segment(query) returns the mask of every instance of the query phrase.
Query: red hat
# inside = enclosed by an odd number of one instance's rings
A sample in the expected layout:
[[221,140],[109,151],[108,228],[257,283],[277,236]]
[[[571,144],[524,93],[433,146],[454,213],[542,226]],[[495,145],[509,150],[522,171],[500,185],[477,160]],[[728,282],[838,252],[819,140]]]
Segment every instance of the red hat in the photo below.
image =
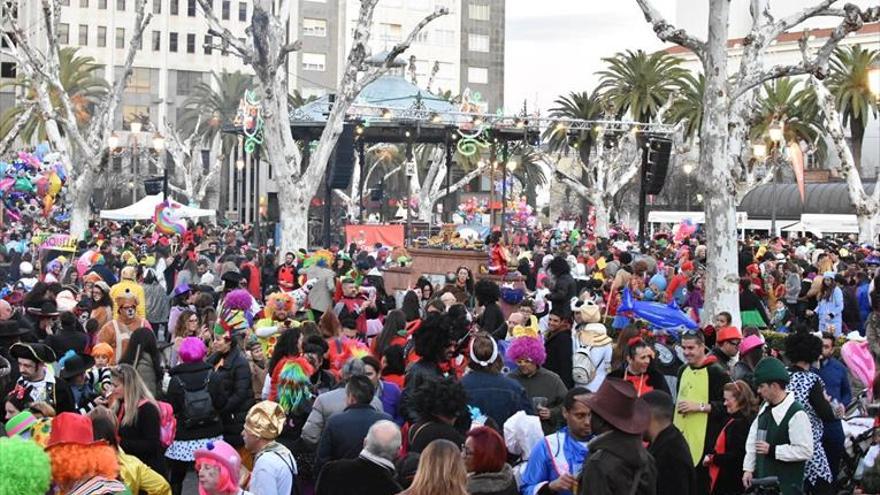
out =
[[724,341],[737,339],[738,340],[742,340],[742,335],[739,329],[733,326],[727,326],[719,329],[717,334],[716,341],[719,343]]
[[687,261],[682,264],[681,269],[684,271],[693,271],[694,267],[693,262],[689,261]]
[[87,416],[68,412],[64,412],[59,414],[52,419],[52,424],[51,433],[46,448],[49,449],[57,445],[71,444],[84,445],[93,445],[97,444],[106,445],[106,441],[94,441],[93,430],[91,419]]

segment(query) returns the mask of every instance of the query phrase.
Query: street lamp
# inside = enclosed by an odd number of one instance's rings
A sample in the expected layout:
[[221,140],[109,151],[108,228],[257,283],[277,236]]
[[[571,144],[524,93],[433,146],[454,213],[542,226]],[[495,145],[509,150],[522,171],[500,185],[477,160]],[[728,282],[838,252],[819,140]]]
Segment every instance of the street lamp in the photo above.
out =
[[108,138],[108,146],[111,150],[115,149],[119,147],[119,140],[118,136],[114,133],[112,133]]
[[507,170],[511,173],[515,171],[518,165],[516,161],[512,160],[511,160],[506,163]]
[[686,192],[686,211],[690,211],[691,203],[691,175],[694,170],[694,165],[689,162],[684,164],[682,168],[687,177]]
[[142,130],[142,123],[140,122],[134,121],[129,124],[131,132],[137,134],[141,132]]
[[240,159],[237,159],[235,163],[237,170],[241,171],[244,169],[245,165],[245,164],[244,160]]
[[784,126],[781,120],[774,120],[768,128],[768,134],[770,139],[776,143],[782,142],[784,138]]
[[753,157],[759,160],[763,160],[767,155],[767,148],[766,144],[760,143],[755,143],[752,147],[752,151]]

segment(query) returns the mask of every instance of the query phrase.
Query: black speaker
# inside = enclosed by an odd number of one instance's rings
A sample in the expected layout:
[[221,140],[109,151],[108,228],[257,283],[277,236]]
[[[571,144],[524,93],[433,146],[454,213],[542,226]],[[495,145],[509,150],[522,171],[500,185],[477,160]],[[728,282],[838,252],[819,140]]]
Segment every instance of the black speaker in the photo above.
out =
[[330,174],[329,183],[331,189],[345,189],[349,187],[353,173],[353,169],[355,156],[354,139],[354,129],[356,127],[352,124],[345,124],[342,133],[337,142]]
[[643,165],[645,171],[644,184],[646,194],[652,195],[659,194],[663,188],[668,169],[672,147],[672,140],[662,137],[648,137],[647,144],[647,148]]
[[373,202],[381,201],[384,193],[382,185],[378,187],[374,188],[370,191],[370,201],[375,201]]

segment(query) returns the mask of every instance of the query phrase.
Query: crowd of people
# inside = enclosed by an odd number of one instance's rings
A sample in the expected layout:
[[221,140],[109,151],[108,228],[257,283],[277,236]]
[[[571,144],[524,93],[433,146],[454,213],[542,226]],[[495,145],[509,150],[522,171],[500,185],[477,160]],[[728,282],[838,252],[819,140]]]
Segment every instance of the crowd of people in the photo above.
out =
[[[419,275],[409,287],[389,289],[382,274],[396,261],[389,246],[331,246],[315,251],[273,253],[251,244],[247,231],[198,224],[181,237],[157,235],[145,224],[94,224],[74,253],[42,249],[14,229],[4,234],[0,255],[0,381],[5,413],[0,441],[0,478],[12,494],[183,494],[196,478],[200,495],[368,494],[445,495],[741,494],[766,484],[783,494],[880,493],[879,446],[873,446],[873,386],[880,355],[880,251],[848,240],[759,238],[742,241],[740,254],[740,314],[703,310],[706,249],[698,234],[682,238],[661,234],[640,247],[623,231],[607,239],[555,229],[525,233],[508,246],[497,233],[489,239],[485,266]],[[684,324],[670,326],[668,315],[682,315]],[[646,304],[651,311],[634,311],[632,301]]]

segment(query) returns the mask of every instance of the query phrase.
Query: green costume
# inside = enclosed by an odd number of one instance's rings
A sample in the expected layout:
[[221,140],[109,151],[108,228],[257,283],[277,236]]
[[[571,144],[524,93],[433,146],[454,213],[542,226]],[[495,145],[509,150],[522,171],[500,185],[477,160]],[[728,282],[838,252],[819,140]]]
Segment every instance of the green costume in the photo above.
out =
[[[804,472],[806,461],[785,462],[774,459],[767,455],[757,455],[755,477],[759,478],[771,476],[778,476],[782,495],[800,495],[803,491]],[[778,425],[772,415],[772,408],[767,406],[758,418],[758,430],[766,431],[766,442],[773,446],[786,445],[790,443],[789,432],[789,423],[794,414],[804,409],[796,400],[791,405]]]

